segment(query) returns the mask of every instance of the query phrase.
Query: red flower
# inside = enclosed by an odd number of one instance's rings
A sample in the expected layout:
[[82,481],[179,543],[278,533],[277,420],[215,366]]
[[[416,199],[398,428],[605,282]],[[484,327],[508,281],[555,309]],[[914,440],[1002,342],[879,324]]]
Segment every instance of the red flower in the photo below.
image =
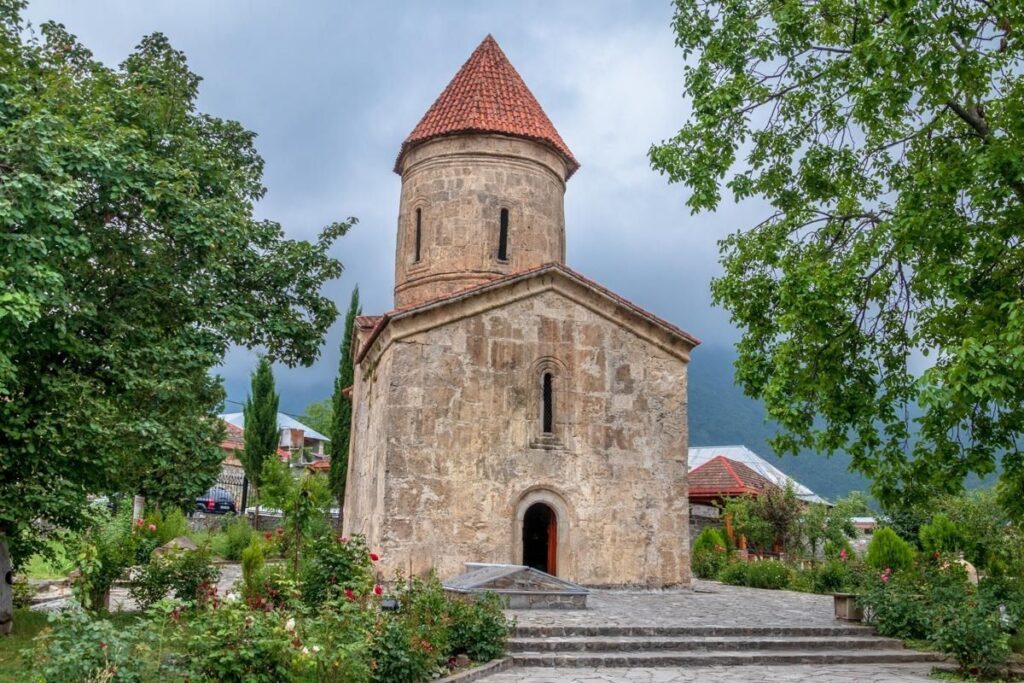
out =
[[351,588],[346,588],[344,592],[346,599],[353,601],[357,598],[356,597],[354,593]]
[[379,596],[382,595],[383,591],[382,587],[378,584],[374,586],[374,591],[375,595]]
[[264,538],[269,541],[273,539],[273,534],[268,532],[264,534]]
[[380,559],[378,554],[371,552],[369,555],[371,561],[376,562]]

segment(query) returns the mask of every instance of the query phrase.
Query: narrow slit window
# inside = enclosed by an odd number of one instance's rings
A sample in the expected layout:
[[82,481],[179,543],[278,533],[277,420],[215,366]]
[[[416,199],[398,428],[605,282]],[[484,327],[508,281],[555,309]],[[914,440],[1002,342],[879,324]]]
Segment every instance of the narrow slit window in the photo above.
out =
[[542,413],[543,433],[550,434],[553,432],[553,377],[551,373],[544,373],[542,380]]
[[507,260],[508,250],[508,239],[509,217],[508,209],[501,209],[500,214],[499,244],[498,247],[498,259],[503,261]]
[[421,255],[422,227],[422,212],[420,208],[416,208],[415,217],[414,253],[414,262],[420,261]]

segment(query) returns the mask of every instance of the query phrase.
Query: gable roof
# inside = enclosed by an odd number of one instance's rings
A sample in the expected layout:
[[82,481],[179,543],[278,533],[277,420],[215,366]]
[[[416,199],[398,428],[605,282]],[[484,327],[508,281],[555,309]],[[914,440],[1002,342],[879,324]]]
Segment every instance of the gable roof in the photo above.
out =
[[446,306],[475,297],[494,290],[512,286],[520,282],[549,274],[562,277],[589,291],[613,305],[624,310],[692,348],[701,343],[699,339],[678,327],[660,318],[560,263],[549,263],[538,267],[514,273],[411,306],[392,310],[379,317],[372,331],[356,354],[355,363],[361,363],[389,323],[440,307]]
[[759,495],[769,489],[778,488],[775,484],[748,466],[740,462],[734,462],[723,456],[719,455],[690,471],[688,480],[690,497],[754,495]]
[[740,463],[748,467],[778,487],[784,488],[788,481],[792,484],[797,497],[805,502],[826,503],[827,501],[777,468],[745,446],[741,445],[727,446],[693,447],[688,450],[688,466],[691,473],[700,466],[718,456],[723,456],[734,463]]
[[579,164],[519,74],[509,61],[492,36],[488,35],[472,54],[403,143],[395,164],[395,173],[401,173],[401,159],[409,149],[430,139],[458,133],[477,132],[503,134],[530,139],[551,146],[567,163],[566,180],[579,168]]
[[[277,426],[278,430],[291,429],[300,429],[304,431],[306,437],[323,441],[331,440],[325,436],[288,415],[278,412],[277,415]],[[236,413],[229,413],[218,415],[223,421],[240,429],[244,429],[244,413],[238,412]]]

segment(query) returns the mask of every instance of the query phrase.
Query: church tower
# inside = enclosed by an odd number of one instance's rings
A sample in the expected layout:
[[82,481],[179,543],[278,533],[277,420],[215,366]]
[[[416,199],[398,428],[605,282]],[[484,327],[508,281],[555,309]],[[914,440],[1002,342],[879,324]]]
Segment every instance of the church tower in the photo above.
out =
[[495,40],[488,34],[403,143],[394,169],[402,178],[397,240],[394,296],[396,309],[410,307],[505,275],[565,261],[564,197],[565,183],[580,166],[526,85]]
[[443,579],[455,577],[471,562],[523,564],[576,583],[597,586],[674,586],[690,584],[687,478],[687,364],[698,339],[569,268],[565,263],[564,188],[580,165],[493,38],[486,37],[403,143],[394,166],[401,179],[393,310],[356,318],[351,435],[342,532],[363,535],[380,560],[377,566],[383,578],[434,571]]

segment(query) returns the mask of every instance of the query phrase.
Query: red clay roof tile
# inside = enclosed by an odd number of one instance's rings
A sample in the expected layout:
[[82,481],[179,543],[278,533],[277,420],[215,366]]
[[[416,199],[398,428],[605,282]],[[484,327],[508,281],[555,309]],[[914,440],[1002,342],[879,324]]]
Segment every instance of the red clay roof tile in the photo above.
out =
[[579,164],[533,95],[492,36],[488,35],[472,54],[404,142],[396,161],[395,172],[400,173],[401,159],[410,148],[431,139],[452,134],[468,132],[498,133],[535,140],[553,147],[567,162],[566,180],[579,168]]
[[743,463],[731,460],[720,455],[692,470],[688,476],[690,498],[700,497],[749,494],[758,495],[770,488],[776,488],[774,484],[754,470]]

